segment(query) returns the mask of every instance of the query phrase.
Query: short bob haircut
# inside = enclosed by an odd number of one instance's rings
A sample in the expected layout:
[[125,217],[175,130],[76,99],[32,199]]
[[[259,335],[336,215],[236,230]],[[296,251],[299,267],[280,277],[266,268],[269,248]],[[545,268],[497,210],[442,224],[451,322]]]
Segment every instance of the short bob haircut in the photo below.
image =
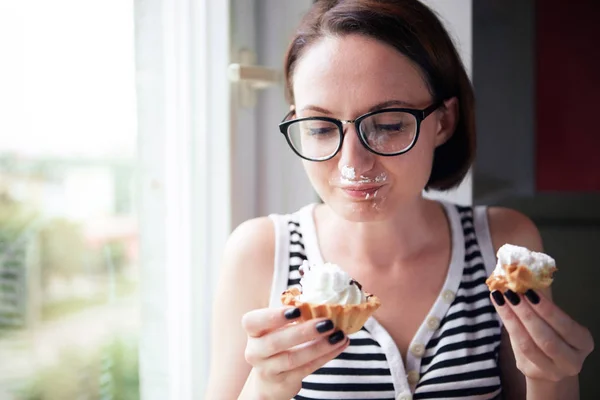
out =
[[447,190],[457,186],[462,180],[473,162],[475,154],[475,143],[474,96],[472,87],[464,67],[451,38],[434,12],[418,0],[317,0],[301,22],[286,53],[284,69],[285,73],[286,96],[290,104],[294,104],[293,81],[294,68],[303,53],[313,43],[326,36],[342,36],[350,34],[361,34],[375,39],[392,46],[419,66],[428,86],[434,101],[444,100],[456,97],[458,101],[459,116],[456,128],[452,136],[435,150],[432,170],[426,189]]

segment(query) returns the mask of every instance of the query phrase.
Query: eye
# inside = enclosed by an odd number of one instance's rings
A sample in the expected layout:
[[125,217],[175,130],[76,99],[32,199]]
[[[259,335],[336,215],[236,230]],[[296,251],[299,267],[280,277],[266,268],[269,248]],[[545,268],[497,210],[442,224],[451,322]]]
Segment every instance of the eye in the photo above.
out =
[[316,137],[321,137],[328,136],[337,135],[338,129],[336,125],[326,121],[304,121],[301,126],[302,131],[304,135]]
[[375,126],[378,131],[387,132],[399,132],[403,130],[404,130],[405,125],[401,122],[397,122],[399,123],[395,123],[387,124],[389,123],[383,124],[378,124]]
[[308,130],[310,135],[324,135],[332,133],[335,129],[329,126],[324,126],[326,127],[310,127]]

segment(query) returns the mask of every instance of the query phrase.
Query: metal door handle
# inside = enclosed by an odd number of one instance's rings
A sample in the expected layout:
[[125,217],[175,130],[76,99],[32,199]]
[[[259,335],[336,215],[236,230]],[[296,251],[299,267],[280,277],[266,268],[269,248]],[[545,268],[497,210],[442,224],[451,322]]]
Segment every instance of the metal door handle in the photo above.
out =
[[229,77],[230,81],[235,82],[247,83],[255,89],[261,89],[278,84],[280,80],[278,71],[260,66],[239,64],[235,63],[229,65]]
[[231,63],[228,68],[228,76],[230,81],[239,84],[240,103],[243,107],[253,107],[256,103],[256,95],[255,91],[280,84],[281,78],[281,73],[277,70],[261,66],[255,65],[255,54],[248,50],[244,49],[239,52],[240,63]]

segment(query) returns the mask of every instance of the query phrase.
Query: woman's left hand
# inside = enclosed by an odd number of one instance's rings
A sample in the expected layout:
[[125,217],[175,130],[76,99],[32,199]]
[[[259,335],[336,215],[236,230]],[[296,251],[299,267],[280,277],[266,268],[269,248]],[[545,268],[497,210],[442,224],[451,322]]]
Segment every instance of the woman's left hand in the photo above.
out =
[[509,335],[511,344],[516,360],[517,368],[527,377],[532,379],[559,382],[565,378],[578,375],[586,358],[594,350],[594,342],[589,330],[576,322],[550,300],[530,289],[524,296],[509,290],[503,294],[498,291],[492,292],[493,303],[504,324],[505,328]]

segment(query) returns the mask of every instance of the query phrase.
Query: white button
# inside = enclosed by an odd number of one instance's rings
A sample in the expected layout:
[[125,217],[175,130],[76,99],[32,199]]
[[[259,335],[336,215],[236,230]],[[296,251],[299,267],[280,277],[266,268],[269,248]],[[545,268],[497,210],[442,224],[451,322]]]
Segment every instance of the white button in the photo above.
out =
[[397,400],[412,400],[412,394],[407,392],[405,393],[401,393],[403,394],[398,395]]
[[440,325],[440,321],[438,318],[434,317],[430,317],[427,321],[427,326],[430,330],[434,331],[438,329]]
[[414,356],[419,357],[423,356],[424,352],[425,354],[425,349],[423,344],[417,343],[418,344],[414,344],[411,348],[411,352]]
[[418,371],[412,370],[408,372],[407,377],[408,382],[412,385],[415,385],[419,380],[419,375]]
[[445,302],[449,304],[453,302],[455,298],[455,294],[451,290],[447,290],[442,293],[442,297]]

